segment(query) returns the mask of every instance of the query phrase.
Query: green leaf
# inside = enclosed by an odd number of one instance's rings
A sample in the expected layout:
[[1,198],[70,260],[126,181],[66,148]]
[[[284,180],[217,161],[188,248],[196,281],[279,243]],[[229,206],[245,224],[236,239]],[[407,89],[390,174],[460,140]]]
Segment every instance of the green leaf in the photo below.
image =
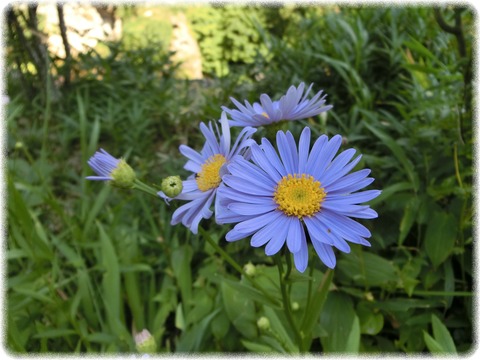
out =
[[404,150],[395,140],[385,133],[376,127],[366,122],[363,124],[382,141],[390,150],[400,163],[407,175],[412,185],[414,190],[418,190],[419,186],[419,179],[414,167],[412,163],[406,154]]
[[329,293],[322,312],[320,320],[328,334],[328,336],[320,339],[325,352],[345,352],[350,351],[356,344],[356,340],[360,333],[360,328],[355,325],[355,318],[357,317],[353,308],[353,303],[350,297],[340,292],[333,291]]
[[275,352],[270,346],[254,342],[249,341],[242,339],[241,342],[242,344],[246,349],[256,353],[264,353]]
[[53,338],[64,337],[70,335],[75,335],[76,333],[77,332],[71,329],[48,329],[46,330],[45,330],[40,333],[34,335],[34,338]]
[[443,352],[442,346],[433,338],[427,333],[428,332],[423,331],[424,339],[426,345],[430,352],[436,354],[442,354]]
[[454,216],[444,212],[435,212],[432,216],[428,223],[425,238],[425,249],[434,266],[437,267],[446,260],[453,250],[455,243],[457,231],[457,224]]
[[285,316],[282,316],[283,320],[283,324],[282,322],[277,314],[277,312],[272,309],[268,307],[264,307],[265,316],[267,317],[269,321],[271,326],[271,330],[275,333],[277,338],[281,343],[283,349],[290,353],[298,352],[298,346],[294,344],[294,342],[292,339],[293,334],[289,334],[285,327],[285,326],[289,326]]
[[255,306],[252,300],[244,298],[241,293],[236,290],[228,283],[222,281],[221,286],[221,290],[224,304],[225,312],[235,328],[244,336],[250,339],[256,338],[258,333],[256,323],[257,318],[255,310]]
[[376,335],[382,330],[384,323],[384,317],[381,313],[377,312],[368,304],[362,301],[358,306],[356,312],[359,318],[360,322],[360,330],[362,334],[371,335]]
[[359,351],[361,334],[360,329],[360,323],[359,319],[357,315],[355,315],[354,318],[353,324],[345,345],[345,352],[354,354],[358,354]]
[[305,337],[305,343],[307,344],[311,343],[312,339],[313,330],[318,322],[318,320],[324,306],[326,300],[329,294],[330,287],[333,277],[334,272],[331,270],[327,270],[323,276],[321,281],[318,287],[311,297],[308,306],[305,310],[302,323],[300,327],[300,331]]
[[434,338],[441,346],[443,352],[456,354],[456,348],[453,340],[446,326],[442,323],[438,317],[432,314],[432,325]]
[[392,283],[396,283],[398,280],[396,268],[394,266],[391,262],[375,254],[363,251],[361,248],[358,252],[349,254],[341,258],[338,262],[338,269],[349,278],[355,282],[359,282],[367,286],[383,286]]
[[419,206],[419,199],[416,197],[412,197],[408,202],[405,207],[404,212],[402,219],[400,223],[398,243],[400,247],[408,234],[416,218],[418,212]]
[[180,290],[181,295],[184,306],[184,311],[186,317],[192,302],[192,288],[191,269],[190,264],[193,254],[193,249],[188,245],[184,245],[172,251],[171,260],[172,268]]

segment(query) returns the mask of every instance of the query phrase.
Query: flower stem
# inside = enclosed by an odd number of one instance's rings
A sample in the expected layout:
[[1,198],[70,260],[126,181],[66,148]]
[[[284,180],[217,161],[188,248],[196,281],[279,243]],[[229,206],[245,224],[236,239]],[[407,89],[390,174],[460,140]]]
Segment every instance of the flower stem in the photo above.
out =
[[246,278],[257,290],[261,291],[264,296],[269,299],[272,303],[277,304],[278,301],[263,289],[251,276],[246,273],[242,267],[215,242],[201,226],[199,226],[199,230],[202,235],[207,241],[224,259],[226,261],[236,270]]
[[157,193],[158,191],[146,184],[137,179],[134,180],[133,188],[144,192],[153,196],[158,197]]
[[282,295],[283,307],[288,321],[294,333],[300,352],[304,352],[302,338],[295,322],[293,318],[292,311],[290,303],[290,299],[287,293],[285,281],[285,277],[283,271],[283,267],[281,259],[278,254],[274,256],[274,260],[276,264],[278,269],[280,286]]

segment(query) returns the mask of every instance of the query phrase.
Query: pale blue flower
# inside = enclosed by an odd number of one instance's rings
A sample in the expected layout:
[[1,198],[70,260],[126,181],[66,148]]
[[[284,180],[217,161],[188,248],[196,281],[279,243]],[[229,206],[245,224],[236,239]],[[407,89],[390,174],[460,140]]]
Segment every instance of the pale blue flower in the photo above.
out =
[[371,183],[375,179],[368,177],[370,170],[365,169],[350,173],[360,160],[361,156],[351,160],[356,150],[348,149],[336,156],[343,139],[339,134],[330,139],[325,135],[319,136],[310,151],[310,129],[306,126],[301,135],[298,147],[291,133],[277,132],[277,141],[278,155],[270,142],[264,137],[260,144],[251,145],[252,162],[240,158],[228,165],[229,175],[223,176],[224,187],[219,189],[218,196],[221,210],[217,217],[217,223],[238,223],[226,236],[226,241],[236,241],[251,236],[251,245],[255,247],[266,245],[265,250],[266,255],[274,255],[286,244],[289,251],[293,253],[295,266],[301,272],[305,271],[308,261],[307,232],[314,248],[320,258],[327,267],[334,268],[336,263],[333,247],[347,253],[351,251],[348,242],[371,246],[367,239],[372,235],[368,229],[351,218],[370,219],[378,217],[376,212],[367,205],[360,205],[380,195],[380,190],[358,191]]
[[111,181],[111,185],[124,189],[133,188],[136,177],[134,170],[126,163],[124,159],[117,159],[101,148],[88,161],[89,166],[96,172],[98,176],[90,176],[86,177],[87,180],[102,181]]
[[[222,175],[227,173],[226,165],[230,163],[234,157],[242,158],[241,155],[248,155],[248,149],[255,142],[251,137],[256,129],[249,127],[243,128],[232,147],[230,129],[226,115],[223,111],[220,121],[221,133],[216,123],[215,130],[210,121],[208,128],[204,123],[200,123],[200,129],[206,140],[200,153],[185,145],[181,145],[179,149],[182,154],[189,159],[183,167],[193,173],[183,183],[183,190],[175,199],[190,201],[177,209],[172,216],[171,225],[181,223],[188,228],[197,235],[199,222],[212,216],[213,212],[210,208],[215,199],[216,192],[222,185]],[[157,194],[168,201],[172,200],[161,191]],[[215,213],[217,213],[218,203],[216,200],[215,205]]]
[[88,164],[95,172],[98,176],[89,176],[85,178],[89,180],[104,181],[109,181],[113,180],[112,173],[117,167],[120,162],[120,159],[115,158],[103,149],[99,149],[88,161]]
[[232,110],[222,105],[222,109],[229,114],[232,119],[229,124],[232,126],[250,126],[255,127],[279,122],[287,120],[297,120],[304,119],[315,116],[332,108],[332,105],[325,105],[325,101],[326,95],[322,96],[322,91],[319,91],[312,99],[307,99],[313,85],[312,83],[304,94],[305,84],[302,82],[298,87],[292,86],[288,89],[287,93],[281,97],[279,101],[272,101],[270,97],[266,94],[260,95],[260,103],[255,102],[252,106],[248,101],[245,101],[245,106],[235,99],[230,98],[237,108]]

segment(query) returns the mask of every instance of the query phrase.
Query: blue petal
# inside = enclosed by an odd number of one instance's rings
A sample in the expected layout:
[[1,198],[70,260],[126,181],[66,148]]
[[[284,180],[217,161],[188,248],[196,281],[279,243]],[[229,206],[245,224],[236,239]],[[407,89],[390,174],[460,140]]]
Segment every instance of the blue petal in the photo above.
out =
[[113,180],[113,178],[109,176],[90,176],[86,177],[87,180],[100,181],[108,181]]
[[[318,179],[320,180],[322,184],[326,186],[326,185],[330,183],[332,179],[340,178],[342,175],[337,176],[337,174],[343,170],[343,169],[354,155],[356,151],[355,149],[347,149],[339,154],[331,163],[325,170],[323,174],[319,175]],[[357,161],[358,163],[359,157]]]
[[371,170],[369,169],[363,169],[356,172],[346,175],[340,179],[329,185],[323,186],[328,193],[332,193],[337,192],[339,193],[352,192],[357,190],[350,191],[346,191],[350,186],[354,186],[358,183],[366,178],[370,174]]
[[278,205],[272,202],[272,204],[258,205],[257,203],[256,205],[241,203],[233,203],[228,206],[228,209],[240,215],[252,215],[250,216],[263,214],[269,212],[277,208],[279,206]]
[[325,146],[322,150],[319,160],[316,164],[315,168],[313,168],[311,173],[315,178],[320,179],[320,176],[324,173],[325,169],[329,166],[332,160],[338,151],[340,147],[343,138],[339,135],[335,135]]
[[359,192],[351,194],[341,195],[332,195],[328,194],[326,199],[330,202],[335,202],[339,204],[357,204],[370,201],[375,198],[381,194],[381,190],[367,190],[365,191]]
[[179,149],[180,153],[194,162],[201,166],[207,159],[205,158],[196,151],[186,145],[180,145]]
[[240,202],[252,204],[269,204],[273,202],[272,196],[265,197],[254,195],[245,194],[234,189],[227,187],[219,187],[217,191],[217,196],[219,196],[234,200],[234,202]]
[[301,134],[299,142],[299,147],[298,152],[299,150],[298,161],[298,173],[301,174],[305,173],[307,163],[310,144],[310,137],[311,133],[309,127],[305,127]]
[[300,250],[297,252],[293,254],[294,258],[294,262],[295,266],[299,272],[303,273],[305,270],[308,264],[308,248],[304,231],[303,226],[302,226],[301,230],[300,237],[298,240],[300,244]]
[[220,149],[217,138],[213,130],[211,122],[209,123],[209,127],[208,127],[202,122],[200,125],[200,130],[204,136],[206,140],[205,146],[209,146],[213,154],[220,153]]
[[279,216],[265,226],[259,230],[252,236],[250,244],[254,247],[258,247],[262,246],[272,239],[275,234],[277,229],[280,227],[284,220],[285,216]]
[[275,232],[273,232],[273,236],[266,246],[265,249],[265,253],[267,256],[271,256],[275,254],[282,248],[285,243],[289,228],[288,225],[288,217],[282,215],[279,220],[280,220]]
[[322,135],[315,141],[307,161],[306,168],[306,173],[311,174],[313,174],[314,169],[318,166],[322,160],[321,156],[324,149],[328,142],[328,138],[326,135]]
[[222,179],[224,183],[236,190],[247,194],[265,196],[273,196],[273,189],[269,188],[265,186],[254,186],[253,187],[251,183],[247,183],[244,179],[231,175],[223,175]]
[[269,176],[257,166],[247,161],[242,158],[237,158],[239,159],[235,161],[228,165],[228,169],[230,170],[231,174],[245,179],[249,181],[256,182],[261,182],[262,186],[266,186],[273,190],[277,183]]
[[317,240],[326,244],[333,245],[335,240],[335,238],[329,229],[322,223],[319,220],[315,215],[311,217],[306,217],[303,219],[311,238],[315,238]]
[[300,221],[297,217],[288,217],[288,225],[287,245],[290,252],[293,253],[300,251],[301,247],[301,234],[303,231],[303,227]]
[[257,166],[267,173],[272,180],[276,183],[283,177],[276,168],[266,156],[260,147],[256,144],[251,146],[252,155],[252,159]]
[[295,167],[295,163],[293,157],[294,154],[296,154],[296,146],[294,150],[289,146],[291,145],[287,139],[286,135],[282,131],[278,131],[276,137],[277,142],[277,146],[281,159],[288,174],[295,174],[297,171],[297,167]]
[[233,229],[239,232],[246,234],[251,234],[273,221],[283,214],[281,211],[272,211],[272,212],[257,216],[250,219],[237,224]]
[[[266,138],[262,138],[261,143],[261,148],[263,151],[266,157],[279,173],[282,177],[287,175],[288,173],[285,168],[285,167],[280,160],[275,150],[272,145]],[[252,151],[255,146],[256,145],[252,145]]]
[[336,260],[335,255],[330,245],[327,245],[317,241],[313,240],[312,239],[312,243],[315,249],[315,250],[323,263],[328,267],[332,269],[334,268],[336,264]]
[[317,218],[321,220],[326,226],[334,231],[339,235],[348,240],[350,240],[355,235],[366,238],[370,237],[371,235],[370,231],[366,227],[355,221],[345,216],[337,214],[335,212],[325,209],[320,212],[316,214]]

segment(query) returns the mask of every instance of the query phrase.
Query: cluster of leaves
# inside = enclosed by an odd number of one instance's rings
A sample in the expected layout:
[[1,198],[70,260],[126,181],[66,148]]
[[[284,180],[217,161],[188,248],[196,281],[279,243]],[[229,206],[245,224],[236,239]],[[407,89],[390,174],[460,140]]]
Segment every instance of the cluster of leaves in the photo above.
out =
[[275,18],[276,8],[263,7],[259,6],[213,5],[195,7],[191,8],[187,13],[201,50],[203,72],[207,75],[220,77],[229,75],[234,68],[243,65],[252,64],[258,55],[267,56],[267,50],[255,25],[259,24],[267,29],[274,29],[276,25],[268,20]]
[[[206,231],[195,237],[183,227],[169,225],[174,207],[136,193],[119,193],[108,186],[84,181],[88,157],[101,145],[117,156],[125,155],[140,176],[158,184],[164,176],[182,172],[183,161],[176,150],[181,142],[199,148],[198,122],[218,119],[221,105],[231,105],[228,96],[255,101],[263,91],[275,97],[300,81],[315,82],[315,91],[324,88],[333,107],[326,116],[292,124],[294,134],[307,123],[315,134],[340,134],[364,156],[359,167],[371,167],[376,187],[384,193],[370,204],[380,216],[367,224],[372,232],[372,248],[353,246],[351,254],[339,254],[329,294],[316,294],[325,276],[332,276],[312,252],[305,275],[292,271],[288,288],[297,323],[313,330],[310,351],[337,352],[466,352],[472,345],[471,299],[472,293],[472,142],[469,65],[473,13],[456,8],[440,13],[449,24],[459,11],[467,46],[465,58],[455,51],[457,38],[439,27],[432,8],[286,8],[268,8],[289,19],[279,30],[270,29],[263,21],[251,21],[248,28],[257,35],[241,40],[253,48],[261,43],[268,51],[249,54],[250,67],[238,67],[230,76],[205,82],[178,81],[168,55],[157,46],[136,48],[110,43],[107,57],[92,51],[72,66],[77,75],[60,102],[43,104],[36,98],[27,103],[17,87],[9,88],[11,100],[7,112],[9,157],[8,162],[7,336],[8,348],[18,352],[135,352],[132,330],[148,329],[157,341],[159,352],[242,351],[291,353],[299,350],[282,308],[277,269],[261,249],[253,249],[247,240],[228,244],[223,240],[227,229],[205,221]],[[254,263],[256,281],[268,290],[268,298],[220,258],[206,240],[208,236],[240,264]],[[225,15],[215,17],[216,36],[225,36],[227,19]],[[239,11],[257,16],[263,9],[224,7],[214,11]],[[259,329],[256,322],[264,315],[271,327]]]

